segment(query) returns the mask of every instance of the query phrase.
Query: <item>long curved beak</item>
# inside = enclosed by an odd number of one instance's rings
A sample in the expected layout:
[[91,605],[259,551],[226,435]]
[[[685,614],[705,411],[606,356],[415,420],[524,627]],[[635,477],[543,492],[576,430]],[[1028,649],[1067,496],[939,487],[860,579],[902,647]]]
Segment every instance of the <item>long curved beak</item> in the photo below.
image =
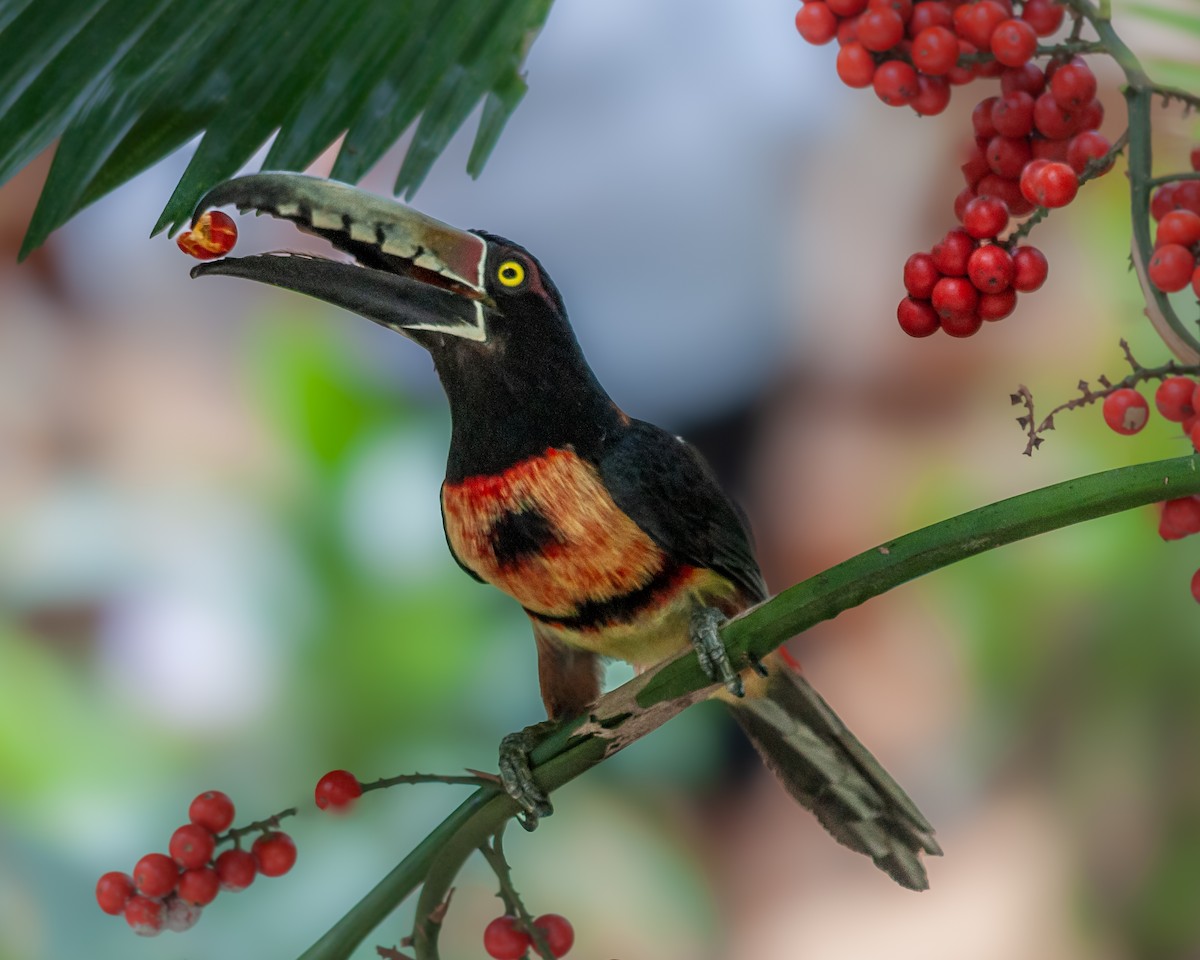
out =
[[193,221],[210,208],[232,204],[241,212],[267,213],[296,223],[301,230],[322,237],[354,258],[354,263],[300,254],[270,253],[244,257],[229,257],[200,264],[191,270],[192,277],[223,275],[251,279],[305,294],[346,309],[400,332],[427,330],[483,342],[487,336],[487,321],[494,305],[484,286],[488,248],[484,238],[448,225],[404,205],[335,181],[291,173],[259,173],[232,179],[213,188],[199,201]]

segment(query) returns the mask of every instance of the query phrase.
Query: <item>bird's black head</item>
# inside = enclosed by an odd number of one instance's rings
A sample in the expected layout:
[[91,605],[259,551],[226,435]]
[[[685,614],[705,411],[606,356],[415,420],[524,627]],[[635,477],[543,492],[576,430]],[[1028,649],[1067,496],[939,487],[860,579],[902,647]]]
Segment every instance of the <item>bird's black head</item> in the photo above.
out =
[[588,368],[570,326],[561,295],[536,258],[519,245],[484,231],[461,231],[405,206],[340,183],[297,174],[260,172],[215,186],[198,204],[196,215],[225,203],[291,220],[302,230],[320,236],[355,259],[352,263],[305,255],[275,253],[215,260],[194,267],[192,276],[224,275],[247,278],[304,293],[351,311],[404,334],[430,351],[451,404],[456,448],[488,446],[498,463],[554,445],[586,446],[623,419]]

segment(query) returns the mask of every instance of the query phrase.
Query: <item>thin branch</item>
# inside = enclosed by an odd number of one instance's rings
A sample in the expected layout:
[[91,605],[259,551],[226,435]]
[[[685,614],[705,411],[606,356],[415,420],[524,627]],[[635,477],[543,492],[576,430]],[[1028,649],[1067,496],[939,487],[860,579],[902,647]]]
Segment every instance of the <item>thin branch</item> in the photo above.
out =
[[1127,341],[1123,339],[1118,342],[1131,369],[1131,373],[1122,379],[1114,382],[1102,374],[1095,379],[1100,388],[1094,389],[1089,381],[1081,379],[1077,385],[1079,395],[1054,407],[1039,424],[1036,420],[1032,393],[1024,385],[1020,385],[1017,392],[1011,395],[1013,404],[1023,403],[1028,413],[1016,419],[1029,437],[1024,453],[1029,457],[1043,442],[1042,433],[1054,429],[1056,414],[1102,401],[1117,390],[1133,387],[1152,380],[1162,380],[1174,376],[1191,376],[1200,375],[1200,365],[1185,365],[1173,360],[1159,366],[1150,368],[1145,367],[1133,356],[1131,348]]
[[547,960],[556,960],[546,941],[544,932],[539,928],[534,926],[534,917],[526,907],[512,879],[510,866],[504,854],[502,844],[503,828],[495,834],[490,843],[486,842],[480,846],[479,850],[495,874],[500,888],[498,893],[504,904],[506,914],[516,918],[519,926],[529,934],[537,954]]

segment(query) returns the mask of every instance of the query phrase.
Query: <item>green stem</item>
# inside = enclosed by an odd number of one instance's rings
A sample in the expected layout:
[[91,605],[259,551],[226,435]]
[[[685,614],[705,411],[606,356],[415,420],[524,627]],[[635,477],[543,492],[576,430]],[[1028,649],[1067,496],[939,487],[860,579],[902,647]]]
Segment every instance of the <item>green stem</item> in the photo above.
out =
[[[1200,457],[1190,456],[1107,471],[1026,493],[935,524],[873,548],[787,590],[726,624],[721,632],[736,666],[749,667],[751,657],[762,657],[794,635],[909,580],[961,560],[1017,540],[1158,501],[1200,493]],[[475,792],[300,958],[304,960],[345,960],[369,933],[427,877],[431,901],[418,904],[418,917],[437,906],[462,863],[518,811],[515,802],[491,785]],[[572,737],[583,717],[558,728],[532,752],[538,784],[550,792],[595,766],[613,751],[609,741],[598,736]],[[689,652],[607,694],[594,706],[593,717],[613,718],[609,704],[627,702],[631,692],[641,708],[689,696],[712,685]]]
[[[789,638],[916,577],[1002,545],[1074,524],[1155,502],[1200,493],[1200,456],[1195,455],[1107,471],[1036,490],[945,520],[869,550],[792,587],[728,623],[722,633],[735,667],[745,668],[753,657],[761,658]],[[703,677],[693,657],[673,661],[658,670],[637,699],[643,707],[694,690]]]
[[1131,219],[1135,264],[1145,299],[1151,307],[1150,316],[1160,334],[1179,358],[1189,363],[1200,356],[1200,342],[1177,315],[1167,296],[1148,281],[1145,269],[1154,248],[1150,228],[1150,205],[1153,186],[1151,113],[1154,94],[1176,96],[1191,102],[1196,99],[1188,93],[1154,85],[1136,56],[1115,31],[1108,17],[1085,0],[1072,0],[1072,4],[1088,19],[1109,54],[1124,72],[1127,82],[1124,94],[1127,102],[1129,147],[1128,152],[1128,171],[1130,182]]

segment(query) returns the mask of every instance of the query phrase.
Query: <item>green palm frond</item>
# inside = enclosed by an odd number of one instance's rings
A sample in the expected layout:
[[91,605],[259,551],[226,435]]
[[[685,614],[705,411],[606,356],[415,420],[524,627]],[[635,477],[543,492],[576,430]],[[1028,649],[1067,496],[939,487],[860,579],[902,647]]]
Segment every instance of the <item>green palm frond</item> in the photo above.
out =
[[332,176],[356,183],[412,123],[417,128],[397,175],[395,192],[412,194],[451,138],[482,100],[483,108],[467,170],[476,176],[526,89],[521,70],[528,48],[547,17],[552,0],[275,0],[208,0],[202,5],[180,0],[0,0],[0,184],[7,180],[54,141],[59,140],[50,173],[22,248],[22,257],[77,212],[202,133],[197,150],[153,230],[175,229],[187,220],[197,199],[213,184],[235,174],[276,131],[264,167],[302,170],[345,133]]

